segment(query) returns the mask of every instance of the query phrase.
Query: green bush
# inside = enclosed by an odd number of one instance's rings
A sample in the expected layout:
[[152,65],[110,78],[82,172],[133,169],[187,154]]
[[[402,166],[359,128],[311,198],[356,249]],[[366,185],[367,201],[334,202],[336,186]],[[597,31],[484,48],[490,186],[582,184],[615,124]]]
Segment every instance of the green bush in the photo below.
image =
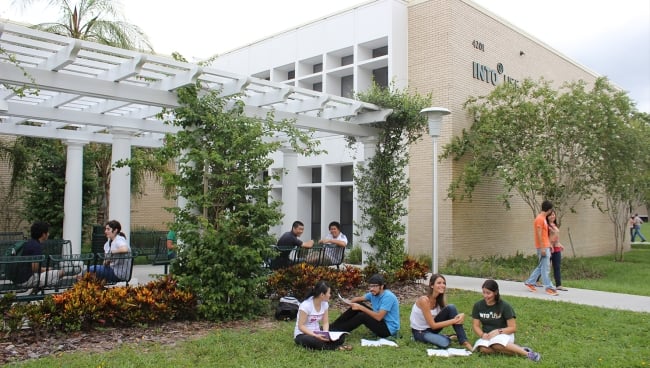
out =
[[362,263],[362,248],[359,246],[354,246],[347,254],[346,259],[346,263],[358,265]]

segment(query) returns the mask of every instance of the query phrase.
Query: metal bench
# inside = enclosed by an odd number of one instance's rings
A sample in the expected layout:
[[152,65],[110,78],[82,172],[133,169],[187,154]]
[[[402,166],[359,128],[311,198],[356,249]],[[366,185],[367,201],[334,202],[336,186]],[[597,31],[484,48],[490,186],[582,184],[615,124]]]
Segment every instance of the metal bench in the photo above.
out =
[[152,265],[164,265],[164,274],[168,274],[168,268],[171,261],[169,257],[167,246],[167,238],[162,236],[158,238],[158,242],[153,255],[147,256]]
[[323,245],[316,245],[312,248],[292,247],[281,247],[273,245],[272,247],[278,252],[277,256],[268,262],[270,268],[274,270],[288,267],[295,264],[306,263],[316,266],[335,266],[338,268],[343,263],[344,257],[345,247],[341,247],[333,244],[325,244]]
[[166,238],[167,231],[132,231],[130,235],[130,239],[128,239],[131,249],[137,251],[138,255],[145,256],[150,256],[155,254],[158,243],[160,237],[165,236]]

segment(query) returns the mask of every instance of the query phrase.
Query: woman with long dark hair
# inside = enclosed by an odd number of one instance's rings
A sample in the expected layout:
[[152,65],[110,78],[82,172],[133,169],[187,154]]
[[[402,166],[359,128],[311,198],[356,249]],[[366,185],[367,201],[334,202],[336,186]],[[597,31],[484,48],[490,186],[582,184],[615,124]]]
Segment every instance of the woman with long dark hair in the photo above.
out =
[[410,322],[413,338],[417,341],[432,344],[444,349],[448,348],[452,342],[449,336],[439,333],[446,327],[452,327],[460,345],[471,351],[472,347],[468,340],[467,335],[463,327],[464,317],[464,313],[458,313],[454,304],[447,304],[445,293],[446,289],[446,281],[445,277],[439,274],[434,274],[430,277],[427,295],[420,296],[413,305],[410,317]]
[[541,359],[541,355],[526,347],[522,347],[514,343],[516,327],[516,318],[514,310],[509,304],[501,299],[497,282],[493,280],[486,280],[482,286],[483,299],[475,303],[472,313],[473,322],[472,325],[473,330],[479,338],[474,345],[474,349],[484,354],[489,354],[498,353],[510,355],[518,355],[526,357],[531,360],[538,361]]
[[294,340],[296,344],[303,346],[309,349],[322,350],[351,350],[351,346],[344,345],[345,339],[345,334],[341,334],[337,339],[333,340],[321,332],[329,332],[329,301],[331,294],[331,287],[324,281],[319,281],[305,300],[300,304],[294,330]]
[[[106,223],[104,232],[107,238],[107,241],[104,246],[105,260],[102,265],[91,266],[88,272],[95,273],[97,278],[106,280],[108,282],[117,282],[126,280],[130,271],[132,259],[127,257],[123,257],[131,252],[130,246],[126,239],[126,235],[122,231],[121,224],[115,220],[111,220]],[[116,254],[118,257],[111,257]]]

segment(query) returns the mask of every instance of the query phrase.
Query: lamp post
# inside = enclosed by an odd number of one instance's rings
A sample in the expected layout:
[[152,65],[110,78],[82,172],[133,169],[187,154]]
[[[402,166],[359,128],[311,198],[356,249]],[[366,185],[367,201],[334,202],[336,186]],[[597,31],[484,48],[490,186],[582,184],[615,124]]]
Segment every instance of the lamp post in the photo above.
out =
[[448,109],[437,107],[430,107],[421,110],[420,113],[426,116],[428,120],[428,126],[429,134],[432,138],[432,147],[433,152],[432,159],[432,189],[433,193],[432,210],[432,273],[438,273],[438,240],[439,236],[438,231],[438,191],[437,158],[437,139],[440,135],[443,116],[447,115],[451,113]]

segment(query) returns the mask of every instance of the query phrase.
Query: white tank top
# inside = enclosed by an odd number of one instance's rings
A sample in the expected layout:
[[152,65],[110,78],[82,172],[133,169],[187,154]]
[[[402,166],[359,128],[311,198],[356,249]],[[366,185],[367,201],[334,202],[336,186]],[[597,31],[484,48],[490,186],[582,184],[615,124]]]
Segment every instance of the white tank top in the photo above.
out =
[[[411,313],[410,318],[410,325],[412,329],[419,330],[421,331],[430,328],[425,319],[423,312],[418,305],[414,302]],[[433,309],[429,310],[433,318],[440,312],[440,308],[438,305]]]

